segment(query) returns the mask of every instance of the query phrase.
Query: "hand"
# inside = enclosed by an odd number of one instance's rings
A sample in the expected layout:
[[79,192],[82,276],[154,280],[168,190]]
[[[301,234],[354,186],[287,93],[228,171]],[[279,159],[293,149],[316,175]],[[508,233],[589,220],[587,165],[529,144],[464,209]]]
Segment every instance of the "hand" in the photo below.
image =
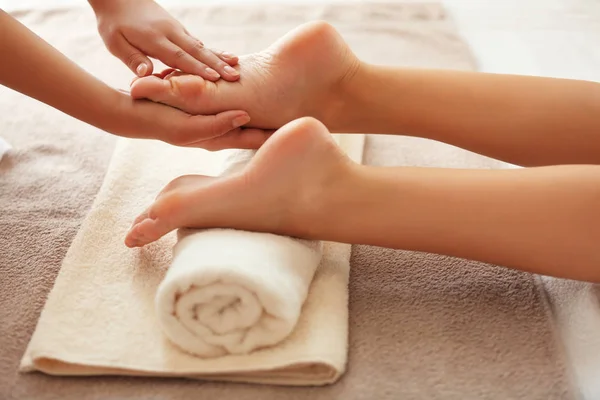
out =
[[180,110],[164,105],[144,100],[134,100],[127,94],[119,92],[119,99],[114,102],[116,117],[108,119],[113,123],[105,129],[117,135],[133,138],[154,139],[180,146],[198,147],[213,151],[229,148],[254,149],[259,148],[269,136],[271,132],[258,129],[245,129],[240,127],[251,119],[245,111],[227,111],[212,115],[190,115]]
[[133,100],[130,95],[115,90],[86,72],[9,15],[0,10],[0,52],[3,56],[0,66],[0,84],[38,100],[84,122],[117,135],[135,138],[151,138],[177,145],[203,147],[210,150],[226,148],[257,148],[267,139],[269,132],[239,128],[250,120],[247,113],[238,109],[230,109],[207,116],[192,116],[174,108],[143,100]]
[[297,118],[311,115],[324,123],[334,131],[339,107],[346,100],[345,91],[361,64],[335,29],[322,21],[303,25],[289,33],[264,51],[241,58],[237,67],[242,73],[242,78],[237,82],[208,82],[200,77],[185,74],[175,71],[159,76],[145,77],[134,81],[131,91],[133,98],[145,98],[173,106],[192,114],[211,114],[233,109],[247,110],[252,119],[250,126],[268,129],[275,129]]
[[191,74],[197,75],[214,82],[221,77],[232,82],[239,78],[239,73],[232,67],[238,64],[238,58],[230,53],[207,49],[201,41],[190,35],[188,31],[166,11],[152,0],[89,0],[96,14],[100,34],[110,52],[122,61],[138,76],[146,76],[153,73],[153,65],[148,56],[157,59],[169,66]]

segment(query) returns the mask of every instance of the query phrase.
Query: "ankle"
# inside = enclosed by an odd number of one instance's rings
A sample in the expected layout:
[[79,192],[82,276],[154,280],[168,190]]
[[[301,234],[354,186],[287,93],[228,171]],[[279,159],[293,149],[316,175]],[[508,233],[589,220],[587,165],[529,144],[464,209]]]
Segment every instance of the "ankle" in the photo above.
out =
[[353,115],[357,109],[357,104],[362,94],[370,66],[354,57],[345,72],[332,88],[330,96],[327,103],[323,108],[323,114],[321,119],[331,132],[336,133],[346,133],[355,132],[356,130],[353,126]]
[[352,194],[360,179],[360,170],[362,166],[345,159],[344,163],[336,173],[330,175],[329,179],[324,180],[307,192],[302,196],[298,196],[296,206],[292,207],[289,220],[295,235],[307,239],[336,241],[340,233],[340,229],[344,229],[341,223],[352,211]]

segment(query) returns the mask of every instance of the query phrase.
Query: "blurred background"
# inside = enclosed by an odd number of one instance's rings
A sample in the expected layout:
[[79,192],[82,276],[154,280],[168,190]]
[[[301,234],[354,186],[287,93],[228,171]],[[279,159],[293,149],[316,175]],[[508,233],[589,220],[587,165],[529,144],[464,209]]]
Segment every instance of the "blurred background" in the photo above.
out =
[[[471,47],[480,71],[560,77],[600,81],[600,0],[440,0],[456,22],[463,37]],[[0,8],[8,11],[20,9],[86,6],[86,0],[0,0]],[[297,3],[324,2],[319,0],[160,0],[156,1],[166,8],[187,5],[253,3]],[[333,2],[343,0],[327,0]]]

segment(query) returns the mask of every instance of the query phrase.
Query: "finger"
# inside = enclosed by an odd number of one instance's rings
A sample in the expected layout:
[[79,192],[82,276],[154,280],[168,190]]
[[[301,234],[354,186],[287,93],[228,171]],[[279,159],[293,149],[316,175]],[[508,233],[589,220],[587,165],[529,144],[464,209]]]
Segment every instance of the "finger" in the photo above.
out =
[[200,40],[188,35],[180,35],[170,39],[197,60],[202,62],[217,72],[224,80],[233,81],[239,79],[239,72],[226,62],[220,58],[212,51],[204,46],[204,45]]
[[199,142],[215,138],[223,135],[249,122],[250,118],[246,112],[237,110],[239,111],[227,111],[214,115],[204,116],[206,115],[189,116],[184,125],[177,127],[174,131],[174,137],[170,138],[173,144],[181,146],[189,146],[194,144],[194,147],[202,147]]
[[147,57],[135,47],[130,44],[122,35],[118,35],[114,41],[110,43],[108,47],[110,52],[128,66],[130,70],[138,76],[146,76],[152,73],[153,69],[153,65],[149,58]]
[[275,131],[273,130],[251,129],[245,129],[239,128],[230,131],[218,137],[211,139],[197,142],[189,144],[188,147],[198,147],[206,149],[206,150],[215,151],[226,149],[248,149],[253,150],[261,147]]
[[222,60],[231,66],[234,66],[238,64],[239,60],[238,56],[235,55],[231,53],[217,49],[213,48],[209,50],[216,55]]
[[155,58],[157,58],[170,67],[175,68],[187,73],[200,76],[206,80],[215,81],[220,78],[220,74],[216,71],[193,57],[188,52],[172,42],[164,42],[160,45],[161,49],[160,52],[156,52]]

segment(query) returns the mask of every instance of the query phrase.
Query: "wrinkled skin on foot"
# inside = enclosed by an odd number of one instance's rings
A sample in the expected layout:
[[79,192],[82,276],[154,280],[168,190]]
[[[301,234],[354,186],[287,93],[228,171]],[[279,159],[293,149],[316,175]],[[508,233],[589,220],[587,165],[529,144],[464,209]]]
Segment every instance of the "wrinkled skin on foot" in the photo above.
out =
[[143,246],[178,228],[231,228],[288,235],[314,239],[314,232],[323,222],[324,212],[330,212],[330,199],[344,187],[352,187],[347,184],[356,165],[339,148],[323,124],[313,118],[303,118],[294,121],[281,128],[260,148],[255,156],[241,172],[227,177],[210,177],[198,175],[190,175],[179,177],[168,184],[159,195],[153,204],[135,220],[125,240],[126,245],[130,247]]
[[286,35],[262,52],[240,57],[238,67],[241,78],[236,82],[219,81],[211,82],[197,76],[184,74],[177,71],[167,71],[161,75],[141,78],[132,83],[131,94],[134,98],[145,98],[172,106],[192,114],[213,114],[228,110],[239,109],[247,111],[252,119],[247,126],[265,129],[276,129],[297,118],[311,116],[327,123],[340,100],[344,86],[359,69],[360,62],[334,28],[324,22],[313,22],[301,26]]

